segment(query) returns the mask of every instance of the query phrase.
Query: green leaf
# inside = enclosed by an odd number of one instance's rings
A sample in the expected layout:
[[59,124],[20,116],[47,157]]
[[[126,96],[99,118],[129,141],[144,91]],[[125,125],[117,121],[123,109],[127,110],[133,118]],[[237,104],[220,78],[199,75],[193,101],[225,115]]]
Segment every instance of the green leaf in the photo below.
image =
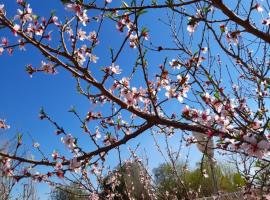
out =
[[130,6],[124,1],[122,1],[122,7],[127,8]]
[[87,85],[86,90],[89,91],[91,86],[92,85]]
[[220,96],[218,92],[216,92],[215,91],[214,96],[216,99],[220,99]]
[[72,113],[76,112],[76,109],[73,105],[70,110],[67,111],[70,112],[74,112]]
[[83,92],[80,86],[78,84],[76,88],[77,90],[77,92],[82,93],[83,93]]
[[168,6],[172,6],[174,4],[174,0],[167,0],[166,3]]
[[226,29],[224,25],[221,25],[220,28],[221,32],[224,33]]
[[206,13],[210,10],[209,7],[203,7],[202,11],[203,11],[204,14],[208,14]]
[[142,27],[141,33],[143,33],[141,34],[146,33],[150,31],[145,27]]
[[106,132],[107,137],[111,137],[112,133],[111,135],[111,132]]
[[19,141],[20,140],[22,139],[22,134],[20,133],[19,132],[17,137]]
[[43,107],[41,107],[40,110],[40,114],[45,114],[45,112]]
[[151,5],[152,5],[156,6],[157,4],[157,0],[153,0],[151,1]]
[[22,144],[22,134],[20,133],[18,133],[17,140],[18,138],[18,143],[19,145]]
[[70,0],[62,0],[60,1],[64,4],[70,3]]
[[196,57],[197,56],[199,52],[197,51],[195,51],[193,57]]
[[36,21],[40,18],[38,15],[32,15],[33,20]]
[[51,10],[51,16],[55,16],[56,12],[56,10]]

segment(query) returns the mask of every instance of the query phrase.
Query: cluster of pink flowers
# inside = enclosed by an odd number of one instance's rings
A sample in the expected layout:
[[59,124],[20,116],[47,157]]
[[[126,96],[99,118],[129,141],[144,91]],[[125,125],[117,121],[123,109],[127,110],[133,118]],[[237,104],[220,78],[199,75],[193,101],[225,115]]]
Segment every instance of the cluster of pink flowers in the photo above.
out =
[[[203,111],[198,110],[189,108],[189,106],[185,106],[182,112],[183,116],[187,119],[193,121],[194,124],[200,125],[210,129],[204,133],[205,137],[220,136],[221,139],[217,146],[221,148],[226,149],[230,145],[233,150],[240,151],[244,152],[251,156],[255,156],[261,158],[269,155],[270,145],[269,140],[265,137],[260,136],[258,133],[263,131],[263,121],[255,120],[245,126],[249,128],[244,131],[241,127],[237,128],[239,126],[234,122],[233,118],[237,116],[237,110],[239,111],[250,112],[246,105],[244,101],[228,100],[224,102],[219,99],[213,97],[207,93],[202,95],[202,98],[206,104],[212,108],[216,114],[211,114],[210,109]],[[188,137],[188,143],[195,143],[197,140],[193,137]]]
[[49,62],[47,63],[43,61],[41,61],[41,69],[39,69],[46,73],[51,74],[56,74],[57,72],[55,68],[53,63]]
[[[23,1],[17,1],[18,4],[21,5],[22,9],[17,9],[17,13],[13,18],[13,31],[12,29],[13,35],[17,37],[20,30],[22,32],[29,37],[39,36],[43,39],[51,40],[51,32],[53,31],[47,31],[49,32],[45,33],[45,28],[50,24],[56,24],[54,25],[59,26],[62,24],[58,21],[58,17],[53,15],[51,16],[49,21],[48,21],[43,17],[40,18],[35,15],[32,11],[32,9],[29,4]],[[14,51],[14,47],[7,47],[9,43],[7,38],[2,38],[2,42],[0,45],[0,55],[4,52],[5,48],[10,56]],[[26,44],[24,40],[20,38],[19,40],[18,38],[18,44],[19,50],[25,50],[25,44]],[[5,15],[4,5],[0,5],[0,14],[4,14]]]
[[[168,72],[163,71],[161,77],[157,77],[157,81],[159,84],[157,85],[159,85],[166,90],[165,95],[168,99],[174,98],[178,99],[178,101],[182,103],[185,97],[186,99],[187,95],[187,94],[190,88],[189,81],[190,77],[188,74],[185,76],[179,74],[178,76],[177,74],[177,81],[173,84],[168,75]],[[172,61],[171,65],[176,65],[175,62],[177,61]]]
[[90,20],[87,14],[87,10],[83,9],[82,6],[76,3],[68,3],[66,6],[67,9],[76,13],[76,14],[83,26],[87,26],[86,25]]
[[23,10],[19,9],[17,9],[17,15],[14,16],[14,20],[15,20],[19,19],[21,22],[22,23],[31,22],[33,19],[32,8],[30,8],[30,4],[27,4],[24,8]]
[[70,162],[70,169],[73,170],[78,170],[78,169],[81,165],[81,161],[78,161],[77,157],[75,157],[71,159]]
[[0,168],[1,170],[4,174],[4,175],[11,176],[13,175],[13,171],[11,165],[11,159],[7,158],[2,159],[0,160],[1,164]]
[[75,138],[70,134],[66,135],[66,136],[61,138],[61,140],[70,150],[74,150],[74,149],[76,146],[75,142],[76,142]]
[[[205,13],[203,12],[206,12],[202,9],[197,9],[196,13],[194,17],[189,17],[188,20],[187,31],[191,33],[194,33],[196,29],[199,24],[199,20],[204,18]],[[213,10],[212,6],[211,8],[210,6],[209,11]]]
[[179,84],[180,82],[181,87],[180,90],[178,85],[177,84],[174,88],[172,85],[166,85],[165,87],[166,91],[165,96],[170,99],[171,98],[177,98],[180,103],[181,101],[181,104],[186,96],[187,98],[187,92],[189,91],[190,87],[189,83],[188,85],[189,76],[183,77],[179,75],[177,77]]
[[112,92],[116,90],[118,90],[120,94],[123,99],[129,106],[133,106],[135,107],[137,106],[139,102],[146,103],[144,96],[144,95],[146,92],[143,88],[138,89],[135,87],[130,87],[130,83],[128,78],[124,77],[119,81],[115,81],[111,88],[111,90]]
[[92,53],[91,52],[89,48],[85,44],[83,45],[74,52],[75,56],[74,54],[76,60],[79,64],[83,65],[86,60],[87,56],[89,58],[91,62],[96,63],[99,58],[100,57],[98,57]]
[[129,30],[128,31],[132,30],[134,25],[130,19],[128,14],[124,14],[119,18],[119,22],[118,20],[116,28],[121,32],[123,32],[125,27]]
[[259,157],[257,158],[262,158],[265,156],[266,156],[270,155],[270,142],[266,139],[257,140],[255,135],[253,134],[247,134],[243,136],[244,143],[242,143],[240,148],[249,155]]
[[[97,36],[96,32],[94,31],[92,31],[87,35],[86,31],[84,31],[80,28],[77,32],[77,36],[80,41],[82,41],[86,40],[94,42],[96,44],[98,43]],[[69,34],[73,36],[74,35],[70,33],[70,28],[69,30]]]

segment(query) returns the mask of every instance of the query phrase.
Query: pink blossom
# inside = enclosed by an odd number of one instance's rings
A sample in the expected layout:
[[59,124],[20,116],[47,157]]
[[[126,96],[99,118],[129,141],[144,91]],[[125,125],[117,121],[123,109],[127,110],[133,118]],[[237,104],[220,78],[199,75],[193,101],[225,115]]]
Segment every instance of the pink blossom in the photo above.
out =
[[23,11],[19,9],[17,9],[17,15],[13,18],[15,19],[19,19],[24,23],[28,21],[32,21],[33,20],[32,17],[32,9],[31,9],[29,4],[27,4],[24,10],[25,11]]
[[97,55],[91,54],[90,54],[89,58],[90,56],[90,61],[94,63],[97,63],[97,60],[100,58],[96,56]]
[[174,59],[171,59],[173,60],[169,62],[169,65],[174,69],[180,69],[181,65],[179,61]]
[[42,36],[44,32],[44,27],[40,26],[35,30],[35,34],[39,36]]
[[[89,200],[99,200],[100,199],[98,194],[96,192],[92,192],[89,197]],[[112,1],[110,0],[105,0],[108,1]]]
[[53,16],[51,19],[51,22],[55,24],[56,26],[60,26],[62,24],[58,21],[58,17],[57,16]]
[[191,33],[195,32],[195,30],[197,26],[197,24],[193,25],[188,25],[187,27],[187,31]]
[[61,140],[68,148],[72,150],[76,147],[75,142],[75,138],[70,134],[66,135],[66,136],[61,138]]
[[206,47],[201,48],[202,52],[202,53],[206,54],[204,53],[207,53],[208,49],[207,47]]
[[270,25],[270,19],[269,18],[267,19],[263,19],[262,22],[263,25],[268,25],[266,26]]
[[12,48],[8,48],[7,51],[10,56],[13,54],[14,49]]
[[95,43],[97,43],[97,36],[95,31],[93,31],[89,33],[88,39],[94,42]]
[[54,63],[49,62],[47,63],[43,61],[41,61],[41,70],[45,72],[45,73],[52,74],[56,74],[57,72],[53,64]]
[[246,135],[244,135],[243,138],[245,141],[251,144],[255,144],[253,145],[257,144],[257,140],[254,135],[250,134]]
[[89,19],[86,13],[87,11],[88,10],[83,10],[83,12],[78,15],[80,22],[84,25],[82,26],[86,26],[86,23],[90,22],[89,21]]
[[23,51],[27,50],[25,48],[25,42],[21,39],[18,40],[19,45],[19,49],[21,50],[25,50]]
[[58,176],[56,177],[63,178],[64,178],[64,172],[61,170],[57,170],[56,175]]
[[59,156],[58,152],[54,151],[53,150],[52,156],[55,161]]
[[180,103],[184,102],[182,101],[184,100],[182,95],[181,94],[177,94],[177,98]]
[[100,139],[101,138],[101,134],[98,127],[96,127],[95,135],[96,139]]
[[253,122],[251,127],[256,130],[261,128],[262,126],[262,122],[260,121],[257,121]]
[[2,55],[4,51],[4,48],[2,47],[0,47],[0,55]]
[[211,95],[210,97],[209,93],[204,93],[202,96],[202,98],[205,102],[207,104],[211,103]]
[[7,46],[9,43],[8,39],[5,37],[4,37],[0,40],[2,41],[2,45]]
[[207,110],[202,112],[201,117],[203,121],[203,122],[207,122],[211,120],[210,111],[208,108]]
[[175,97],[175,89],[170,86],[166,86],[165,88],[167,91],[165,94],[165,96],[169,99]]
[[115,65],[113,62],[112,65],[110,67],[111,71],[115,74],[121,74],[122,71],[119,67],[119,65]]
[[190,112],[190,109],[188,105],[186,105],[183,110],[182,112],[184,116],[189,116]]
[[255,6],[256,10],[261,13],[262,12],[264,11],[263,7],[259,4],[257,3]]
[[55,167],[57,170],[62,169],[63,166],[61,162],[56,162]]
[[83,41],[83,40],[87,39],[86,32],[81,29],[79,29],[77,33],[79,40]]
[[81,6],[77,4],[73,3],[68,3],[70,4],[66,4],[66,9],[77,13],[81,12]]
[[138,39],[137,35],[130,34],[132,35],[129,36],[130,42],[130,47],[132,48],[136,48],[137,42],[138,44]]
[[2,162],[3,165],[1,167],[3,172],[8,176],[12,176],[13,174],[13,172],[11,168],[11,159],[7,158],[9,159],[3,159]]
[[[82,66],[83,64],[86,60],[85,55],[80,51],[75,51],[75,57],[76,61],[80,63]],[[91,56],[91,54],[88,55]]]
[[16,23],[13,27],[13,33],[16,37],[17,36],[17,32],[20,30],[20,26],[17,24]]
[[69,164],[70,168],[71,169],[73,170],[80,167],[81,166],[81,162],[79,161],[78,160],[75,156],[74,158],[70,160],[70,166]]
[[198,22],[193,18],[191,17],[187,20],[189,20],[187,28],[187,31],[191,33],[194,33],[198,25]]
[[40,147],[40,144],[37,142],[36,141],[33,145],[33,147],[38,148]]
[[120,84],[125,87],[128,88],[129,88],[130,85],[129,80],[128,78],[124,77],[120,80]]
[[263,150],[264,150],[268,151],[270,147],[270,145],[269,141],[265,140],[262,140],[257,144],[258,148],[259,148]]
[[17,0],[18,5],[19,4],[21,4],[25,1],[23,0]]
[[9,129],[10,127],[10,126],[6,124],[5,120],[1,119],[0,120],[0,129]]
[[4,8],[4,4],[0,4],[0,12],[2,15],[5,11]]

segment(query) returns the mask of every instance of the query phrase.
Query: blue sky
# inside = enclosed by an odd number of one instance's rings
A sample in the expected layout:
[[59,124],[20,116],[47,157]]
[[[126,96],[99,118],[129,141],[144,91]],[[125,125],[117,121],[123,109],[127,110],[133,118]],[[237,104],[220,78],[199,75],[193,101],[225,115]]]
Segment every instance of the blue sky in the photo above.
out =
[[[42,151],[47,155],[50,155],[54,149],[63,152],[68,151],[61,142],[60,137],[56,137],[54,133],[55,129],[46,121],[40,121],[38,116],[40,108],[43,107],[50,116],[67,130],[73,134],[84,138],[86,137],[81,135],[80,125],[73,115],[67,111],[74,105],[81,114],[85,114],[92,106],[87,100],[76,92],[76,86],[75,81],[70,74],[61,69],[57,75],[35,74],[31,79],[25,71],[25,66],[28,64],[39,65],[43,58],[34,48],[27,46],[27,52],[15,51],[13,56],[10,56],[5,53],[0,58],[0,82],[1,88],[0,99],[0,118],[7,119],[7,123],[11,125],[11,129],[6,132],[0,132],[2,138],[9,138],[15,133],[20,132],[24,134],[24,147],[27,151],[31,149],[32,142],[28,134],[30,134],[34,141],[40,143]],[[158,18],[166,15],[166,10],[161,11],[146,13],[142,24],[150,29],[150,37],[154,44],[163,46],[169,46],[172,44],[170,40],[170,31],[168,27],[159,22]],[[100,39],[101,43],[95,52],[100,59],[96,66],[107,66],[110,64],[109,53],[109,47],[118,47],[119,41],[118,37],[122,39],[125,37],[116,31],[115,24],[106,21]],[[154,146],[154,142],[149,132],[145,132],[140,136],[121,148],[124,156],[130,155],[126,148],[130,146],[134,148],[139,142],[141,145],[141,150],[139,150],[139,154],[146,150],[149,160],[149,165],[150,169],[154,168],[164,161]],[[49,16],[50,10],[55,9],[58,16],[63,19],[66,14],[61,3],[55,0],[41,1],[32,0],[28,1],[35,12],[42,16]],[[176,57],[177,53],[167,52],[158,54],[149,52],[148,61],[153,66],[151,70],[155,71],[160,63],[163,63],[164,56],[168,56],[169,60]],[[117,64],[125,70],[131,70],[130,63],[134,64],[133,50],[126,46]],[[16,5],[15,0],[2,0],[6,7],[8,15],[15,14],[16,10]],[[47,199],[47,194],[50,190],[48,186],[44,184],[40,184],[37,189],[41,199]],[[191,149],[190,161],[192,166],[201,158],[201,154],[193,147]],[[173,147],[178,147],[180,136],[178,132],[170,141]],[[116,154],[112,153],[108,159],[108,163],[114,166],[118,163]],[[170,111],[181,110],[180,104],[172,103],[168,109]],[[164,147],[163,136],[159,136],[160,145]],[[93,30],[96,26],[91,23],[86,29]],[[78,141],[87,148],[87,140],[83,140]],[[6,36],[7,32],[0,30],[0,37]],[[138,77],[136,84],[140,84],[140,77]],[[36,152],[33,153],[37,157],[41,156]],[[98,69],[92,69],[97,73]]]

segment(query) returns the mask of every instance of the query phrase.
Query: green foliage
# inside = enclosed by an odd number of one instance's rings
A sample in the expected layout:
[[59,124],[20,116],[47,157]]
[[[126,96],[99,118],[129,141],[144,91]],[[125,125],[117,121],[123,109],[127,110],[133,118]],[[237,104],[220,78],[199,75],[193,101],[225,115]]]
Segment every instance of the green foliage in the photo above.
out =
[[[169,199],[172,199],[175,195],[178,199],[182,199],[184,192],[184,187],[188,190],[199,194],[200,197],[210,196],[214,194],[214,185],[211,173],[209,162],[205,161],[202,165],[198,165],[194,170],[190,171],[185,171],[185,167],[182,163],[178,163],[174,171],[171,165],[167,164],[161,164],[158,168],[154,169],[154,176],[157,188],[157,191],[159,195],[159,199],[163,199],[166,193],[169,194]],[[239,173],[229,166],[222,164],[217,164],[215,167],[215,174],[219,191],[224,192],[232,192],[237,191],[240,186],[246,185],[244,180]],[[204,169],[208,177],[206,177],[203,175],[201,167]]]
[[157,4],[157,0],[151,0],[151,5],[152,5],[156,6]]
[[72,2],[69,0],[61,0],[61,2],[64,4]]
[[183,196],[184,190],[184,188],[180,186],[179,182],[181,179],[185,179],[185,174],[183,168],[184,170],[184,166],[182,163],[178,163],[175,168],[176,168],[177,173],[180,177],[177,178],[175,172],[171,166],[167,164],[162,164],[157,168],[156,168],[153,170],[155,179],[155,181],[157,184],[157,190],[160,195],[161,193],[161,199],[164,198],[164,194],[166,194],[166,192],[170,192],[172,194],[176,194],[177,197],[179,197]]
[[72,184],[74,185],[66,186],[62,186],[54,188],[51,193],[51,200],[89,200],[89,193],[85,190],[81,189],[77,184]]

